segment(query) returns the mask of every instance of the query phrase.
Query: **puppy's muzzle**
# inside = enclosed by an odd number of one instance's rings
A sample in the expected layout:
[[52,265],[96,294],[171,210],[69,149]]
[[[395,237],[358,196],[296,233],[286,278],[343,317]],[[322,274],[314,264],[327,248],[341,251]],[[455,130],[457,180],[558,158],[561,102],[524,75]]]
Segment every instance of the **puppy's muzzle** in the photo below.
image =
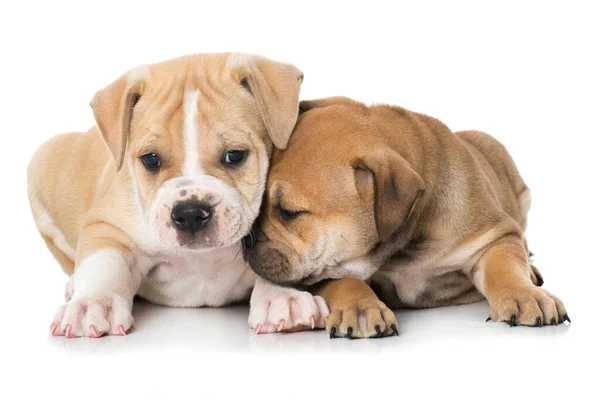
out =
[[206,227],[212,216],[211,208],[208,204],[197,201],[190,201],[177,204],[172,210],[171,217],[174,227],[181,232],[188,232],[193,236],[196,232],[200,231]]
[[258,275],[265,279],[277,284],[284,285],[289,285],[295,282],[295,277],[291,275],[291,265],[288,256],[282,247],[275,242],[271,241],[261,230],[252,230],[250,235],[246,236],[242,241],[244,259],[247,261],[253,271]]

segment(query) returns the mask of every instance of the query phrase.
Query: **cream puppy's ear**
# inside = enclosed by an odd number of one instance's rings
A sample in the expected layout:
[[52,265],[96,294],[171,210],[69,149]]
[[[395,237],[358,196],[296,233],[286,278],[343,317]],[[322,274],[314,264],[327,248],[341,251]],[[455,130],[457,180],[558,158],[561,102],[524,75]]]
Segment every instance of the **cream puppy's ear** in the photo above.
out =
[[[424,191],[426,185],[420,176],[409,164],[404,158],[389,148],[380,148],[355,161],[354,168],[360,169],[371,172],[373,176],[372,182],[374,195],[373,199],[376,228],[382,242],[387,242],[407,224],[417,201]],[[363,178],[357,180],[357,186],[370,181]],[[359,188],[364,193],[364,189]]]
[[110,151],[114,158],[117,171],[121,169],[123,163],[125,150],[129,136],[133,108],[141,96],[146,68],[143,66],[135,69],[125,74],[111,84],[97,92],[89,104],[93,110],[95,119],[105,141]]
[[273,61],[260,56],[244,54],[232,54],[230,61],[239,72],[240,83],[254,96],[271,140],[277,148],[282,150],[286,148],[297,119],[300,88],[303,80],[303,73],[292,65]]

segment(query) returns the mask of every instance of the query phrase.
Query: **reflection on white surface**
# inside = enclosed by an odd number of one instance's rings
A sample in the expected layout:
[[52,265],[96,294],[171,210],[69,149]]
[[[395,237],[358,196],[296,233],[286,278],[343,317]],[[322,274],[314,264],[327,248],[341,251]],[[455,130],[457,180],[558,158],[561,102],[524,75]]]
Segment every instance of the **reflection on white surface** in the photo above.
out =
[[247,325],[248,307],[244,305],[221,308],[208,308],[194,309],[161,307],[144,301],[136,301],[134,308],[135,330],[125,337],[117,336],[106,336],[98,339],[86,338],[69,339],[49,336],[49,344],[56,348],[75,353],[145,352],[159,349],[184,350],[197,350],[211,352],[233,352],[254,353],[286,351],[295,353],[360,352],[376,353],[391,349],[395,350],[439,345],[447,341],[475,340],[484,342],[504,337],[507,341],[518,337],[522,340],[548,340],[569,332],[569,325],[547,326],[542,328],[512,327],[502,323],[484,322],[488,314],[488,306],[486,302],[454,307],[418,310],[397,310],[396,315],[400,325],[400,336],[376,339],[351,340],[345,339],[330,339],[324,330],[293,333],[266,334],[256,335]]

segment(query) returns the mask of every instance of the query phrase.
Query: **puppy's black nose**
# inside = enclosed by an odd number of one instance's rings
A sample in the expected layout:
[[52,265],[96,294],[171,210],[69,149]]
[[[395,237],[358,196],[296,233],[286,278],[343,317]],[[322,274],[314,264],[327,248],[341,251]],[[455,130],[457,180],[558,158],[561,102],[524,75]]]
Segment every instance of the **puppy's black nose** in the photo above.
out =
[[192,235],[198,231],[202,230],[208,223],[211,217],[211,207],[204,203],[195,201],[193,202],[184,202],[177,205],[172,209],[171,217],[175,228],[181,231],[190,232]]

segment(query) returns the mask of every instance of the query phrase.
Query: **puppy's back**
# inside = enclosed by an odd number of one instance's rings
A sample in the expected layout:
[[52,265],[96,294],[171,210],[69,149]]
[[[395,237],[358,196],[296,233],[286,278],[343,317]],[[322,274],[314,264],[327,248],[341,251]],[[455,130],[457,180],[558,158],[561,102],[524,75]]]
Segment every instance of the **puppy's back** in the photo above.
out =
[[519,172],[513,159],[505,147],[497,140],[488,134],[478,131],[461,131],[456,134],[462,141],[475,159],[492,186],[492,189],[498,197],[504,210],[519,223],[524,231],[526,227],[527,215],[530,205],[530,192]]

